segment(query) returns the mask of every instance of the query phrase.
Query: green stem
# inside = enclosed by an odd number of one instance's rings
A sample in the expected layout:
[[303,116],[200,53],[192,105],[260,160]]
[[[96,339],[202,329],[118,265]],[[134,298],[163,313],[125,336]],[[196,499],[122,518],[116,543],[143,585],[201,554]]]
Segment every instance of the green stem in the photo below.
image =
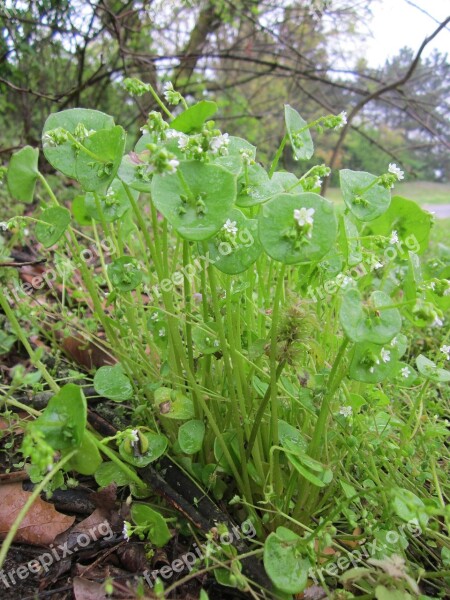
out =
[[17,516],[6,537],[2,545],[0,552],[0,569],[2,568],[9,549],[14,539],[21,524],[34,503],[50,481],[63,466],[73,458],[77,451],[76,449],[67,455],[54,465],[52,469],[34,489]]
[[282,140],[269,169],[269,177],[271,178],[277,167],[285,146],[289,138],[288,134],[285,134],[285,135]]

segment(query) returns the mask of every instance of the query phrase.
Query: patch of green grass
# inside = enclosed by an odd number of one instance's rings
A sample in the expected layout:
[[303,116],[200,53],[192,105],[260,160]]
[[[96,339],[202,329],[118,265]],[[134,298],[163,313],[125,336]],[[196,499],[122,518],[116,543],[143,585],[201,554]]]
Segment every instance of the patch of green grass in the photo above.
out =
[[[415,201],[421,204],[450,204],[450,183],[441,183],[418,181],[401,183],[396,185],[393,191],[396,194]],[[342,196],[339,188],[329,188],[326,193],[326,197],[335,202],[342,202]]]

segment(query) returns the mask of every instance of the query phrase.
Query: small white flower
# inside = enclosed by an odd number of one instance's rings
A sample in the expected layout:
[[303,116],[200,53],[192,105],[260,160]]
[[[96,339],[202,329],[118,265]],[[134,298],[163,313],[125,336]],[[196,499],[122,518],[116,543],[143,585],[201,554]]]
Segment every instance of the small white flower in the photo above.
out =
[[374,369],[375,370],[373,366],[369,368],[369,372],[372,373],[374,373]]
[[6,231],[8,228],[8,226],[7,222],[0,222],[0,229],[4,231]]
[[435,327],[442,327],[443,325],[443,320],[442,320],[437,316],[435,316],[433,323],[432,321],[432,326]]
[[186,135],[181,132],[173,129],[168,129],[166,132],[166,137],[167,139],[171,139],[187,137]]
[[303,207],[299,209],[294,209],[294,218],[297,222],[300,227],[304,227],[306,225],[313,225],[313,216],[315,212],[315,208],[307,208]]
[[444,291],[443,296],[449,296],[450,294],[450,287],[449,287]]
[[407,367],[403,367],[401,370],[401,374],[404,379],[408,378],[411,372],[409,368]]
[[232,221],[229,219],[227,219],[222,228],[225,231],[229,234],[233,236],[237,234],[238,230],[236,221]]
[[393,230],[391,234],[391,236],[389,242],[391,244],[395,244],[399,242],[399,239],[397,230]]
[[397,180],[403,180],[404,178],[404,171],[403,171],[394,163],[390,163],[389,166],[388,171],[392,174],[394,174],[397,178]]
[[158,314],[159,313],[155,312],[150,316],[152,317],[150,317],[152,321],[157,321],[158,319]]
[[214,340],[213,345],[215,347],[219,347],[220,343],[218,340]]
[[440,351],[445,355],[447,360],[450,360],[450,345],[444,345],[440,347]]
[[345,125],[347,124],[347,113],[346,111],[342,111],[338,116],[340,117],[340,123],[333,129],[337,130],[341,128]]
[[383,267],[383,263],[382,263],[378,261],[374,264],[373,268],[376,270],[377,270]]
[[167,164],[167,169],[170,173],[174,173],[179,165],[179,160],[177,159],[170,159]]
[[132,429],[128,434],[128,439],[132,442],[138,442],[139,440],[138,430],[136,429]]
[[189,137],[186,135],[181,136],[183,137],[179,137],[178,144],[178,148],[182,150],[185,150],[187,147],[189,141]]
[[169,101],[174,90],[171,82],[166,82],[163,87],[163,94],[166,101]]
[[397,337],[394,337],[390,343],[391,348],[392,347],[396,347],[398,344],[398,342]]
[[352,414],[352,407],[350,406],[342,406],[339,411],[339,415],[340,414],[345,417],[350,417]]
[[322,179],[318,178],[317,177],[314,187],[321,187],[323,182]]
[[130,536],[132,535],[132,525],[128,521],[124,521],[122,533],[124,538],[127,542],[130,540]]
[[227,148],[229,143],[229,135],[226,133],[212,138],[210,142],[210,149],[213,154],[224,154],[224,152]]
[[436,284],[433,280],[432,283],[431,281],[429,285],[430,289],[432,289],[434,292]]
[[390,351],[385,349],[386,348],[382,348],[381,353],[381,358],[384,363],[386,363],[390,361]]
[[166,333],[165,329],[163,328],[161,328],[158,333],[159,337],[164,337]]

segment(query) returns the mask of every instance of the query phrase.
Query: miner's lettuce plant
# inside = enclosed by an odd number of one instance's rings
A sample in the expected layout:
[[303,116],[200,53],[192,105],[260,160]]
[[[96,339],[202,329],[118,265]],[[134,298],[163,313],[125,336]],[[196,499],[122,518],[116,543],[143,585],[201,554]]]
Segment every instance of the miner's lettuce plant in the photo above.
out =
[[[38,166],[39,151],[26,146],[12,157],[6,178],[12,198],[31,203],[37,182],[47,195],[35,217],[15,217],[8,225],[12,230],[32,221],[37,242],[68,260],[79,271],[86,301],[103,331],[116,364],[97,369],[92,380],[98,394],[117,403],[127,402],[134,407],[134,427],[103,440],[86,426],[86,401],[81,387],[72,383],[59,387],[29,343],[4,291],[0,293],[1,306],[55,395],[27,430],[22,451],[32,461],[35,480],[51,466],[57,452],[63,457],[76,451],[63,468],[95,476],[99,485],[127,484],[138,498],[146,494],[137,470],[168,453],[210,494],[245,509],[264,541],[264,566],[277,589],[286,594],[296,594],[306,587],[308,570],[320,559],[320,549],[333,544],[337,522],[341,531],[375,531],[373,522],[391,523],[417,517],[425,528],[429,518],[449,518],[438,502],[423,503],[413,492],[408,476],[397,475],[388,487],[373,459],[383,446],[398,460],[420,432],[425,397],[430,385],[450,381],[443,351],[430,357],[412,355],[405,326],[439,327],[450,304],[450,283],[445,277],[424,281],[419,258],[427,248],[432,217],[412,202],[390,193],[404,173],[394,164],[379,175],[342,169],[339,176],[345,206],[337,206],[320,195],[321,179],[330,175],[326,165],[317,165],[303,175],[279,169],[280,160],[289,145],[296,161],[310,159],[314,150],[312,132],[322,133],[343,126],[346,114],[328,115],[307,124],[294,108],[285,106],[286,134],[267,169],[257,161],[256,148],[246,140],[219,131],[212,119],[218,106],[205,100],[191,106],[169,85],[163,102],[151,87],[134,79],[124,83],[132,94],[152,93],[162,112],[151,111],[134,148],[126,153],[126,133],[110,116],[90,109],[72,109],[52,114],[45,123],[42,140],[44,158],[62,175],[78,182],[78,193],[70,208],[61,205]],[[168,541],[168,528],[161,514],[136,508],[135,532],[150,531],[149,540],[160,546]],[[390,413],[387,395],[394,386],[410,394],[405,415]],[[99,252],[98,268],[83,259],[83,250],[94,241]],[[372,456],[357,474],[352,467],[363,453]],[[405,492],[414,498],[408,510],[397,501]],[[65,318],[71,319],[71,307],[61,307]],[[436,424],[435,437],[444,435]]]

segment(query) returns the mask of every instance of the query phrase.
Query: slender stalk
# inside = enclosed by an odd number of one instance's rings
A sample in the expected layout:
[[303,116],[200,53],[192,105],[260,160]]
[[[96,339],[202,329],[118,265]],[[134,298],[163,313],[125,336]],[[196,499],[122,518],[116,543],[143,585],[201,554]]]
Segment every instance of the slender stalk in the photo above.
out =
[[9,549],[14,539],[21,524],[34,503],[48,484],[60,469],[71,460],[76,453],[76,449],[67,455],[54,465],[51,470],[35,488],[21,509],[3,542],[0,552],[0,569],[2,568]]

